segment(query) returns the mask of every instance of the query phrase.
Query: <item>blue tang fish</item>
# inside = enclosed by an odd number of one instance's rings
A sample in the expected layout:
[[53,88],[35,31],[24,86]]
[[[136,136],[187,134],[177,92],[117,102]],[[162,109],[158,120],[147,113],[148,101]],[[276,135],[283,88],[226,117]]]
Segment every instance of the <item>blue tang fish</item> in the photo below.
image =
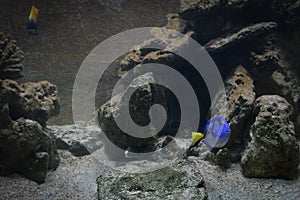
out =
[[206,122],[199,132],[193,132],[192,135],[192,144],[191,146],[197,145],[201,140],[205,144],[211,149],[216,148],[221,148],[225,146],[229,140],[230,138],[230,133],[231,131],[229,126],[227,122],[223,117],[219,116],[215,116]]
[[205,136],[202,142],[206,144],[209,148],[221,148],[225,146],[229,140],[231,131],[230,127],[227,122],[223,117],[219,116],[215,116],[206,122],[200,131],[205,135]]

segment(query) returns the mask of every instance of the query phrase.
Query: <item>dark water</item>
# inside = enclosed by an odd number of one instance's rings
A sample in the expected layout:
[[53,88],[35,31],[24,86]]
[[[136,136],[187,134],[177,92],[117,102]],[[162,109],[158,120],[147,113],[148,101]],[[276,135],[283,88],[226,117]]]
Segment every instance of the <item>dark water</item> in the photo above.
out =
[[36,6],[40,9],[40,13],[38,21],[38,30],[41,35],[38,37],[26,35],[26,22],[32,3],[30,0],[0,0],[0,30],[8,33],[14,38],[25,53],[24,66],[25,66],[24,73],[27,76],[19,81],[33,81],[48,80],[58,86],[59,92],[61,99],[61,114],[57,117],[53,118],[48,122],[51,124],[68,124],[73,123],[72,114],[72,89],[77,70],[85,57],[95,46],[108,37],[126,30],[139,27],[152,26],[163,26],[166,21],[166,14],[176,12],[179,6],[178,0],[170,0],[166,1],[158,0],[35,0]]

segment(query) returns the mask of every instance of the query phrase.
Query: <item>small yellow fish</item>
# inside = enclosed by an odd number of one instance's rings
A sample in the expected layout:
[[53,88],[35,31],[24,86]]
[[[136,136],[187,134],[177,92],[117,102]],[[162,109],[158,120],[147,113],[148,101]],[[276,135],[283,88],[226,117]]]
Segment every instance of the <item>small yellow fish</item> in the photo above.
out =
[[37,20],[39,12],[38,8],[37,8],[33,5],[31,9],[30,16],[29,14],[29,19],[33,20],[36,24]]
[[198,132],[192,132],[192,145],[196,144],[196,143],[205,137],[206,136],[202,133]]
[[31,9],[27,23],[27,30],[28,34],[38,35],[40,35],[36,33],[37,31],[37,21],[39,13],[38,7],[37,9],[34,5],[33,5]]

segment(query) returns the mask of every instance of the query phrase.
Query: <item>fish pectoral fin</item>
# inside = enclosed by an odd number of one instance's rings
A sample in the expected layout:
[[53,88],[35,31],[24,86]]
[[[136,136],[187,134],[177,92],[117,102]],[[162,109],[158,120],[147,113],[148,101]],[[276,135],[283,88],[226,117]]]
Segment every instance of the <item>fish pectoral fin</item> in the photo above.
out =
[[204,138],[205,135],[203,133],[197,132],[192,132],[192,144],[194,144],[198,142],[199,141]]

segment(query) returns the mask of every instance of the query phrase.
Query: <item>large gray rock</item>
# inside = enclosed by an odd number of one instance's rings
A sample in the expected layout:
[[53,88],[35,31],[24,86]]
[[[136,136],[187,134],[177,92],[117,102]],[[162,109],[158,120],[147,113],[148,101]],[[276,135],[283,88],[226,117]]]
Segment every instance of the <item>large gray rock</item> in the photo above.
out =
[[47,133],[43,131],[39,123],[27,119],[21,118],[14,122],[9,129],[0,129],[0,175],[7,175],[13,173],[19,173],[32,180],[36,181],[37,183],[41,183],[45,180],[48,170],[57,168],[59,161],[55,142]]
[[179,12],[180,17],[188,21],[193,25],[193,29],[199,38],[199,41],[203,44],[214,38],[220,37],[225,33],[232,32],[254,23],[268,21],[275,21],[282,27],[287,27],[295,28],[295,24],[299,23],[299,11],[300,5],[299,1],[293,1],[285,0],[281,1],[257,0],[205,0],[207,1],[199,0],[181,0],[181,4]]
[[295,124],[296,132],[298,138],[300,138],[300,125],[297,119],[300,115],[300,82],[296,72],[296,66],[287,59],[286,52],[278,45],[278,41],[275,36],[270,36],[266,42],[263,46],[262,50],[256,53],[252,52],[251,60],[253,64],[251,65],[253,66],[251,71],[254,75],[256,90],[258,96],[266,94],[274,94],[282,96],[293,106],[295,110],[293,115],[292,120]]
[[[193,36],[193,32],[187,32],[184,37],[177,34],[173,35],[163,31],[161,32],[156,29],[153,29],[153,38],[143,41],[142,44],[134,46],[131,51],[123,58],[119,62],[120,67],[119,74],[121,76],[128,71],[136,66],[140,66],[140,64],[152,63],[156,63],[165,64],[169,66],[176,67],[182,67],[183,64],[179,57],[174,54],[169,52],[176,52],[185,48],[188,44],[189,38]],[[158,49],[150,48],[154,46]]]
[[[200,43],[203,45],[212,39],[217,38],[226,33],[235,31],[245,26],[249,20],[245,18],[244,6],[245,2],[244,0],[233,1],[211,0],[204,1],[198,0],[181,0],[181,4],[179,12],[179,16],[184,19],[190,22],[195,32]],[[246,20],[241,20],[241,18]]]
[[227,37],[221,38],[217,38],[212,40],[205,45],[205,49],[211,54],[218,53],[225,50],[235,47],[239,45],[243,45],[243,47],[248,46],[256,45],[256,42],[263,37],[268,35],[276,30],[277,26],[278,25],[274,22],[264,22],[256,24],[244,28],[235,33],[231,34],[230,33]]
[[278,88],[277,93],[279,93],[283,96],[292,104],[295,109],[294,115],[292,119],[293,123],[294,121],[295,127],[296,137],[300,139],[300,86],[300,81],[295,72],[291,67],[288,62],[281,62],[280,65],[281,67],[272,73],[272,80],[277,84]]
[[250,134],[251,140],[243,154],[241,162],[242,170],[243,174],[247,177],[268,178],[281,178],[290,179],[295,178],[300,159],[299,147],[295,138],[294,126],[290,119],[293,112],[292,106],[282,97],[275,95],[266,95],[258,98],[255,103],[255,111],[254,109],[255,123],[252,125]]
[[[156,141],[155,137],[142,138],[134,137],[125,132],[117,125],[116,121],[119,117],[119,119],[124,121],[124,114],[129,108],[132,120],[133,119],[136,124],[143,126],[150,124],[149,111],[150,107],[156,103],[159,103],[163,106],[168,110],[167,105],[166,95],[163,90],[162,90],[152,83],[156,82],[155,81],[152,73],[147,73],[134,79],[126,89],[122,92],[113,97],[113,98],[99,108],[98,115],[97,119],[102,130],[105,134],[108,139],[123,150],[130,149],[134,150],[135,149],[145,150],[146,149],[153,148]],[[112,151],[108,149],[110,145],[106,143],[105,147],[107,151],[111,156]],[[134,92],[130,98],[129,106],[126,100],[131,93]],[[130,125],[127,129],[132,131]]]
[[[179,13],[187,18],[192,16],[197,17],[203,17],[206,15],[212,14],[215,12],[219,12],[223,9],[224,14],[230,11],[235,12],[245,11],[252,12],[257,11],[257,13],[249,13],[255,15],[260,19],[264,19],[272,17],[280,21],[291,22],[297,20],[297,11],[299,10],[300,2],[297,0],[293,1],[285,0],[278,1],[274,0],[217,0],[208,0],[204,1],[200,0],[181,0],[180,10]],[[248,13],[239,13],[241,17]],[[266,13],[258,13],[263,9]],[[264,6],[269,5],[269,8]],[[295,18],[288,18],[293,16]],[[271,13],[274,16],[270,16]],[[278,18],[281,17],[281,19]]]
[[207,195],[204,181],[198,168],[195,163],[196,162],[180,160],[180,161],[152,172],[146,173],[130,174],[120,171],[109,171],[100,176],[97,180],[98,186],[98,199],[164,199],[193,199],[198,200],[207,199]]
[[48,126],[48,131],[54,139],[56,143],[58,149],[67,150],[77,157],[88,155],[93,152],[99,149],[103,146],[102,140],[103,138],[103,134],[97,126],[95,125],[75,124],[77,125],[54,126]]
[[16,45],[16,41],[11,39],[8,35],[2,32],[0,32],[0,79],[7,79],[7,78],[11,79],[15,79],[19,78],[23,76],[22,72],[23,68],[23,64],[20,62],[24,59],[24,54],[22,50]]
[[6,101],[9,107],[9,114],[11,118],[15,120],[22,117],[34,120],[39,122],[42,126],[46,126],[46,121],[51,117],[59,114],[60,107],[58,95],[56,86],[52,84],[47,81],[42,81],[37,83],[31,82],[18,84],[18,83],[12,80],[0,80],[0,91],[4,100]]
[[[191,46],[194,46],[190,42],[194,35],[192,31],[188,32],[184,35],[158,29],[154,29],[152,30],[154,38],[147,40],[143,41],[143,43],[134,47],[133,50],[122,59],[120,61],[120,66],[119,75],[122,76],[132,69],[132,71],[137,70],[143,70],[143,64],[147,64],[152,63],[165,65],[177,71],[188,80],[190,84],[196,92],[197,97],[200,108],[200,120],[202,123],[205,119],[210,106],[210,98],[208,90],[202,76],[198,73],[195,66],[194,66],[182,57],[175,53],[179,52],[186,54],[193,55],[197,56],[197,53],[192,51]],[[160,80],[164,80],[166,84],[170,80],[174,80],[174,76],[170,73],[164,73],[161,77],[155,73],[156,77]],[[154,45],[157,49],[153,49]],[[174,106],[171,106],[172,108],[174,110]],[[203,56],[204,54],[198,53]]]
[[222,100],[223,96],[218,96],[219,100],[213,108],[215,111],[215,115],[222,116],[226,119],[231,129],[231,134],[229,142],[227,145],[229,147],[237,140],[240,142],[246,134],[248,125],[250,118],[251,113],[254,105],[255,97],[255,89],[254,84],[252,79],[245,68],[240,66],[235,69],[233,73],[225,82],[225,86],[227,102],[227,105],[224,105]]
[[[232,26],[226,15],[224,15],[224,12],[220,13],[221,4],[220,0],[212,0],[204,1],[194,0],[190,1],[186,0],[182,0],[179,12],[179,16],[184,19],[188,21],[193,25],[193,29],[199,38],[200,43],[203,45],[211,39],[219,36],[220,32],[224,32],[230,29]],[[225,25],[231,26],[225,30]],[[219,16],[218,19],[212,15]]]

